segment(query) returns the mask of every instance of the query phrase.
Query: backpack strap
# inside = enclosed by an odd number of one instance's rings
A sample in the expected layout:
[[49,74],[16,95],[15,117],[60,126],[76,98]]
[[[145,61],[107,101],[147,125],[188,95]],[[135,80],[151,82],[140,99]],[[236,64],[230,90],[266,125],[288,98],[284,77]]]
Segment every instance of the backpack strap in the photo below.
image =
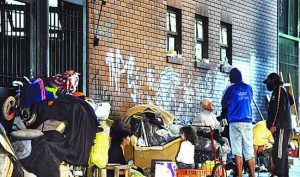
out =
[[274,121],[273,122],[272,126],[274,126],[277,119],[279,108],[280,99],[281,93],[281,86],[279,86],[279,88],[278,99],[276,112]]

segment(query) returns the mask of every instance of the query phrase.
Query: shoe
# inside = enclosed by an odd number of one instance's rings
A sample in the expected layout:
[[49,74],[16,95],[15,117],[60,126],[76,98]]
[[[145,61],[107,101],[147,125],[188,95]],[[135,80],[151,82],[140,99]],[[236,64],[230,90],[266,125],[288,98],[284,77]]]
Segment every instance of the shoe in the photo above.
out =
[[255,169],[256,173],[258,171],[260,171],[260,167],[257,165],[255,165]]
[[231,170],[229,169],[235,170],[236,166],[233,162],[230,162],[226,164],[225,167],[226,170]]
[[258,168],[260,168],[259,171],[262,172],[268,172],[268,169],[263,165],[262,165]]

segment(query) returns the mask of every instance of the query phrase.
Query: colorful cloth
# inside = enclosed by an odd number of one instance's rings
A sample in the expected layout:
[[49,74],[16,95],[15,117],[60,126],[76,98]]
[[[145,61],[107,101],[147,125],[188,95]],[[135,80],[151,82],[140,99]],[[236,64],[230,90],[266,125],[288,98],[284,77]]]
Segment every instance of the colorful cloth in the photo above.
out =
[[33,103],[37,103],[42,101],[46,99],[46,95],[44,85],[44,83],[42,79],[39,78],[35,80],[32,80],[28,83],[23,83],[23,85],[21,93],[21,104],[20,102],[21,107],[30,107]]

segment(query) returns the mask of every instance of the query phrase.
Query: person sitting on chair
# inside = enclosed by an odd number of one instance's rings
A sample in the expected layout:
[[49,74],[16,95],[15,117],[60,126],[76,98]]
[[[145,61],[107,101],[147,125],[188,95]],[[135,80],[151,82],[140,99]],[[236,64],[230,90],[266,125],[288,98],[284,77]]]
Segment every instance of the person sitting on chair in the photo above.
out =
[[[132,135],[129,130],[122,126],[123,125],[117,125],[120,123],[116,122],[118,123],[113,124],[110,134],[111,138],[111,146],[108,152],[108,163],[124,165],[130,165],[132,170],[133,169],[138,171],[143,174],[143,170],[140,168],[135,166],[132,161],[127,162],[125,159],[124,150],[124,148],[130,144],[131,136]],[[108,171],[107,174],[108,177],[112,177],[114,176],[113,171]]]
[[[220,123],[217,119],[215,114],[213,113],[214,109],[214,106],[212,102],[209,98],[204,98],[200,103],[202,110],[198,115],[193,121],[192,125],[201,125],[210,126],[211,128],[214,132],[214,139],[220,144],[223,151],[224,156],[222,156],[224,161],[226,161],[226,154],[230,152],[231,150],[229,146],[229,142],[227,138],[223,137],[221,137],[220,132],[222,132],[224,130],[224,126],[223,128]],[[198,128],[197,131],[197,135],[203,136],[207,138],[211,138],[209,136],[210,129],[204,128]],[[203,129],[205,133],[203,135]]]
[[[271,149],[273,145],[274,141],[272,134],[268,129],[266,124],[266,120],[262,120],[264,121],[260,121],[254,125],[253,130],[253,144],[255,157],[257,157],[258,154],[267,154],[271,152]],[[265,162],[265,158],[262,158],[263,162],[262,160],[260,166],[258,169],[258,170],[263,171],[267,171],[266,167],[267,163]]]

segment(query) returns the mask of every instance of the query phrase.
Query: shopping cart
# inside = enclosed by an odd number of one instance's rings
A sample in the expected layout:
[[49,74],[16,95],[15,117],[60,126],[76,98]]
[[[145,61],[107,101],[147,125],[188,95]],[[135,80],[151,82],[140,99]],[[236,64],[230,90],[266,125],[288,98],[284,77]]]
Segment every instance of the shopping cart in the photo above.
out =
[[[226,177],[226,173],[225,166],[222,160],[222,150],[221,145],[214,140],[214,131],[210,126],[200,125],[193,125],[197,132],[198,137],[198,141],[195,148],[195,163],[198,164],[202,164],[208,161],[212,162],[214,163],[210,163],[209,167],[203,168],[203,166],[200,168],[206,170],[206,175],[212,177]],[[209,130],[209,133],[206,133],[203,129]]]

